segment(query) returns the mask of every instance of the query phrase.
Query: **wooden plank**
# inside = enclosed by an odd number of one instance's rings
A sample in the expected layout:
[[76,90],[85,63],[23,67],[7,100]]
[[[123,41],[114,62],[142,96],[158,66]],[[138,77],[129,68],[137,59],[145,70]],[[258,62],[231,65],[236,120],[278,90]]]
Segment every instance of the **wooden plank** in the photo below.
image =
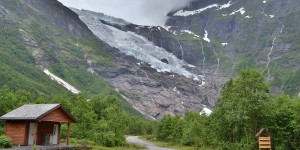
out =
[[260,150],[262,148],[267,148],[271,149],[271,146],[259,146]]
[[259,145],[268,144],[268,145],[271,144],[271,141],[259,141]]
[[7,130],[7,121],[5,121],[5,129],[4,133],[6,136]]
[[270,140],[270,137],[259,137],[259,140]]
[[59,122],[62,123],[62,122],[65,123],[72,123],[74,122],[73,119],[69,117],[67,113],[64,112],[62,108],[57,108],[57,109],[51,112],[45,116],[41,118],[41,121]]
[[11,138],[12,139],[12,143],[16,145],[26,145],[25,141],[24,143],[26,136],[26,122],[24,121],[6,121],[6,131],[5,135]]

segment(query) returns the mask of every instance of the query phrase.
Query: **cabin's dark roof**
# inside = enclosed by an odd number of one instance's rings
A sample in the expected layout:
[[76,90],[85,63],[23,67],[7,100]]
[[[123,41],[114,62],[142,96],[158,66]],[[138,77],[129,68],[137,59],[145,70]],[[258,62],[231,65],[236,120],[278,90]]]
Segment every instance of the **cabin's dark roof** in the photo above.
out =
[[[52,111],[53,110],[59,107],[61,107],[60,104],[26,104],[28,105],[24,105],[6,114],[0,117],[1,120],[36,120]],[[62,108],[71,118],[75,120],[76,119],[72,116]]]

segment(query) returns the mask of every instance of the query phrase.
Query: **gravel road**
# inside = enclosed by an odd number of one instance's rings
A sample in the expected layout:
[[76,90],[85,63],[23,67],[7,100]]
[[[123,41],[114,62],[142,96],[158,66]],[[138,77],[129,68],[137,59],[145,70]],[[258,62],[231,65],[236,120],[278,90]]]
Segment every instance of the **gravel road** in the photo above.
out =
[[147,149],[152,150],[175,150],[173,149],[159,147],[152,143],[139,139],[138,136],[128,136],[126,139],[127,142],[130,143],[141,145],[146,147]]

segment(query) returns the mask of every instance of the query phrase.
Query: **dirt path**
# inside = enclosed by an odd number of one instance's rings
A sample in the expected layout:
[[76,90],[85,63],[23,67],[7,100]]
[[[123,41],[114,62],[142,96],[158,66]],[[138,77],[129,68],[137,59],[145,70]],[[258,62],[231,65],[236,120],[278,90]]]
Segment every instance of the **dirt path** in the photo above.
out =
[[152,143],[139,139],[138,136],[128,136],[126,139],[127,142],[130,143],[141,145],[146,147],[147,149],[152,150],[175,150],[173,149],[159,147]]

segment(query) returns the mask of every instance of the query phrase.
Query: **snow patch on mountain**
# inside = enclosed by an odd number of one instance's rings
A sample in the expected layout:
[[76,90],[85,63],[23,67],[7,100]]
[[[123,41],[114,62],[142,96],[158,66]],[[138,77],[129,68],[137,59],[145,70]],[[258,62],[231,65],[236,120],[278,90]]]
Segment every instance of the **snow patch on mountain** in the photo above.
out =
[[173,90],[175,92],[179,94],[180,94],[180,91],[178,91],[177,87],[174,87]]
[[229,44],[225,42],[220,44],[223,46],[225,46]]
[[217,8],[217,10],[219,10],[227,8],[231,6],[232,5],[231,3],[232,1],[231,0],[227,3],[222,5],[217,4],[213,4],[197,10],[189,11],[180,10],[175,13],[174,16],[189,16],[193,15],[198,14],[206,10],[213,8]]
[[242,6],[241,8],[235,11],[234,11],[228,15],[233,15],[237,13],[240,13],[242,16],[245,12],[245,10]]
[[44,69],[44,71],[43,69],[44,73],[48,75],[51,79],[52,80],[56,81],[57,83],[63,86],[67,89],[73,93],[77,94],[81,93],[80,91],[70,84],[58,77],[51,73],[48,69]]
[[200,115],[208,115],[209,116],[212,112],[212,110],[211,110],[206,107],[204,107],[200,113]]
[[200,36],[196,34],[191,31],[187,30],[182,30],[181,32],[183,33],[187,33],[193,36],[193,38],[198,39],[200,38]]
[[204,79],[200,82],[202,83],[198,86],[202,87],[205,86],[206,83]]
[[[98,17],[95,17],[92,13],[92,15],[87,11],[76,11],[79,15],[80,19],[87,24],[87,25],[91,30],[97,36],[103,41],[107,42],[111,46],[116,48],[120,50],[121,52],[134,57],[137,59],[149,64],[153,68],[154,68],[159,72],[170,72],[190,78],[199,78],[200,81],[203,76],[194,74],[185,69],[184,66],[188,65],[187,63],[179,59],[173,54],[160,47],[157,46],[153,43],[144,37],[136,34],[133,32],[127,31],[123,31],[108,25],[104,24],[99,21]],[[165,58],[168,62],[168,64],[161,61]]]
[[203,39],[204,40],[208,42],[212,41],[208,38],[208,33],[206,29],[205,32]]
[[206,7],[196,10],[192,11],[188,11],[180,10],[173,15],[175,16],[186,16],[184,17],[188,16],[198,14],[206,10],[212,8],[220,6],[217,4],[213,4],[211,5],[210,5]]
[[157,28],[163,28],[168,31],[170,32],[171,30],[169,29],[173,26],[161,26]]
[[219,5],[219,9],[223,9],[228,8],[233,4],[231,4],[232,0],[231,0],[227,3],[222,5]]

